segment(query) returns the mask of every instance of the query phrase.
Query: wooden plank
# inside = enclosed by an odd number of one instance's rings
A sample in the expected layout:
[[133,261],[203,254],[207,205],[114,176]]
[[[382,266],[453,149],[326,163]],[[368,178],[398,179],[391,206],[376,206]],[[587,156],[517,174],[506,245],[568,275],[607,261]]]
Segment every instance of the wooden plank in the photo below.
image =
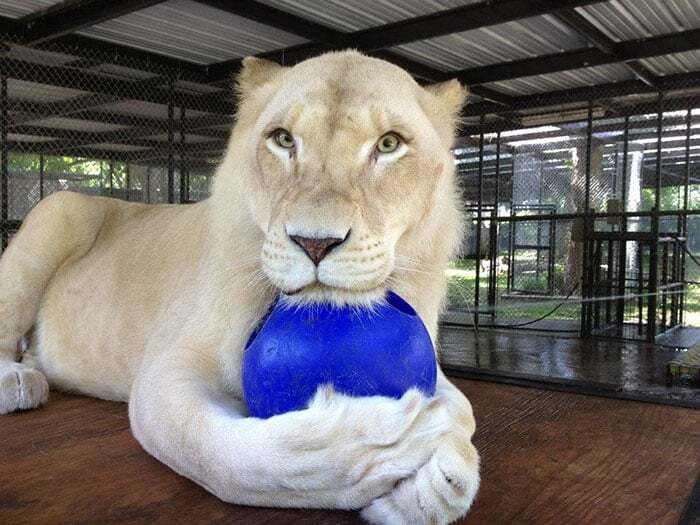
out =
[[[465,524],[569,523],[667,524],[678,523],[700,467],[700,411],[521,388],[475,381],[455,380],[473,402],[479,427],[475,441],[482,455],[482,489]],[[77,522],[148,523],[246,523],[361,524],[356,513],[252,508],[225,504],[147,455],[130,434],[125,405],[54,393],[50,402],[41,410],[0,417],[0,523],[73,523]]]

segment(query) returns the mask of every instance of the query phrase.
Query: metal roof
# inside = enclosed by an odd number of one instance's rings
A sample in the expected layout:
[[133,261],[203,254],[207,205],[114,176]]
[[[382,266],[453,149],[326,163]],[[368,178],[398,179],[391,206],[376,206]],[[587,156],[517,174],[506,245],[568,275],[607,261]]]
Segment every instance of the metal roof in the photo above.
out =
[[550,16],[542,16],[497,25],[398,46],[395,50],[403,55],[420,61],[445,71],[456,70],[488,64],[520,59],[587,46],[586,40],[570,28]]
[[0,15],[16,18],[42,10],[53,5],[59,4],[62,0],[3,0],[0,4]]
[[628,40],[676,32],[700,27],[700,3],[696,0],[615,0],[576,9],[585,17],[615,41]]
[[610,82],[615,82],[634,78],[634,75],[623,66],[618,64],[611,64],[542,75],[533,76],[486,84],[485,85],[511,95],[524,95],[542,92],[555,91],[584,86],[590,86]]
[[403,0],[399,2],[388,0],[327,0],[320,2],[316,0],[259,0],[264,4],[269,5],[338,30],[349,32],[365,29],[457,7],[478,3],[481,0]]
[[[608,0],[574,9],[592,28],[612,41],[613,51],[551,9],[549,14],[531,16],[530,5],[513,0],[506,3],[522,5],[520,16],[508,18],[508,12],[498,12],[501,2],[478,0],[266,0],[248,3],[228,3],[191,0],[170,0],[79,29],[74,40],[86,50],[67,45],[64,36],[56,37],[55,45],[44,46],[42,40],[12,46],[2,57],[14,67],[15,77],[8,75],[8,94],[12,102],[10,110],[24,127],[11,134],[26,142],[38,140],[41,130],[30,130],[28,124],[84,134],[81,144],[96,148],[134,150],[146,139],[161,142],[169,137],[162,123],[169,121],[167,82],[169,74],[186,109],[186,119],[217,117],[203,129],[193,129],[186,142],[219,141],[233,113],[230,84],[236,60],[247,55],[270,53],[278,60],[282,49],[318,45],[319,52],[336,39],[347,44],[341,33],[361,31],[458,8],[493,8],[492,22],[470,24],[465,16],[461,30],[448,35],[438,29],[413,42],[410,35],[385,46],[368,47],[372,52],[382,48],[415,68],[414,75],[433,81],[498,65],[501,77],[476,77],[470,102],[475,111],[465,110],[467,125],[478,124],[481,114],[489,115],[484,122],[513,122],[547,112],[577,110],[588,103],[584,97],[575,102],[565,96],[573,89],[613,84],[630,85],[644,71],[657,78],[700,71],[700,48],[678,52],[672,46],[665,56],[651,51],[638,60],[617,57],[615,43],[700,29],[700,0]],[[51,8],[51,15],[65,6],[80,6],[76,0],[57,6],[59,0],[0,0],[0,16],[18,19]],[[541,62],[564,52],[593,56],[592,68],[584,62],[547,69]],[[655,91],[638,82],[642,89],[604,95],[625,104],[655,99]],[[176,59],[168,63],[188,66],[194,74],[185,76],[143,65],[164,56]],[[518,107],[508,105],[511,100],[556,91],[559,97]],[[507,72],[512,63],[540,59],[538,74]],[[117,115],[113,124],[101,124],[79,114],[87,108],[94,113]],[[245,11],[248,5],[257,10],[274,8],[282,11],[265,20]],[[115,59],[134,49],[145,51],[145,60]],[[93,142],[91,133],[104,133],[115,142]],[[130,128],[131,139],[120,142],[117,131]],[[146,121],[156,130],[149,135],[138,127]],[[210,72],[220,66],[221,77],[212,81]],[[59,104],[76,99],[75,110]],[[319,26],[332,29],[316,39]],[[122,86],[114,97],[109,91],[113,84]],[[492,118],[496,113],[506,113],[505,117]],[[29,111],[22,106],[40,105]],[[597,99],[595,91],[587,97]]]
[[172,0],[101,24],[79,32],[80,34],[202,64],[206,64],[259,53],[303,43],[304,39],[214,8],[188,0]]
[[[83,29],[78,34],[199,64],[211,64],[302,44],[308,40],[264,24],[191,0],[169,0],[154,6]],[[391,51],[422,64],[447,72],[550,54],[590,46],[584,36],[552,15],[543,15],[395,46]],[[357,31],[463,6],[479,4],[480,0],[329,0],[258,0],[262,4],[343,32]],[[700,28],[700,3],[696,0],[613,0],[576,8],[577,12],[615,42]],[[583,68],[535,78],[527,78],[494,83],[493,87],[511,95],[523,95],[554,88],[576,87],[600,81],[609,82],[630,78],[629,72],[615,66],[606,66],[599,69]],[[657,76],[700,70],[698,51],[645,59],[642,63]],[[0,0],[0,15],[15,17],[23,16],[57,4],[57,0]],[[60,62],[62,57],[46,55],[33,59]]]

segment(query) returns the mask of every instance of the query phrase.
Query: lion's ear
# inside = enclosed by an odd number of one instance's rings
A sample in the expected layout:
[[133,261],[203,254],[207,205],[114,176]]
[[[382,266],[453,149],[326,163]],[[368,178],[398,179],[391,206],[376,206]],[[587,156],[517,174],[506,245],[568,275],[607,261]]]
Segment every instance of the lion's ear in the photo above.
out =
[[236,79],[236,87],[238,95],[244,98],[256,89],[276,78],[285,68],[274,62],[256,57],[247,57],[242,60],[242,67]]
[[443,82],[424,86],[424,88],[441,102],[444,108],[452,117],[453,122],[457,122],[462,108],[466,100],[468,93],[468,89],[455,79]]

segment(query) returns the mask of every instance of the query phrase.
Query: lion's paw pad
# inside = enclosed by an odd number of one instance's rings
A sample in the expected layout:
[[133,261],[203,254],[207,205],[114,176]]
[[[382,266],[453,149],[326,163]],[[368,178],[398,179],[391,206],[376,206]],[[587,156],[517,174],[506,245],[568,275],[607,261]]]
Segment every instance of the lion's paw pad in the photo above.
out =
[[43,373],[20,363],[13,363],[9,364],[0,364],[0,414],[5,414],[19,410],[25,410],[35,408],[45,403],[48,399],[49,385]]

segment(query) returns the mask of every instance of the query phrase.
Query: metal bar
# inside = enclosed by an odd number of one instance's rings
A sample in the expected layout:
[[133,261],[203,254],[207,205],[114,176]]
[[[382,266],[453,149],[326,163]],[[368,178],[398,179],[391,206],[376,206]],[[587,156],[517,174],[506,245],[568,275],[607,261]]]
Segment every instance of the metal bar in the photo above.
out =
[[45,174],[45,157],[42,153],[39,156],[40,163],[39,178],[39,184],[40,200],[44,199],[44,188],[45,180],[44,182]]
[[[285,63],[292,64],[324,51],[352,47],[366,52],[394,47],[402,44],[504,23],[510,21],[556,12],[562,9],[600,3],[600,1],[562,1],[552,2],[541,0],[498,0],[463,6],[350,33],[332,34],[325,28],[314,38],[309,27],[291,27],[291,23],[283,20],[277,28],[286,27],[315,40],[326,39],[325,43],[310,43],[262,54],[263,57],[278,61],[284,58]],[[241,67],[239,59],[212,64],[210,82],[216,82],[231,78],[231,73]],[[246,16],[245,11],[240,9],[239,16]],[[249,17],[255,20],[255,14]]]
[[147,165],[146,170],[146,201],[147,203],[151,203],[151,167]]
[[167,185],[168,203],[175,203],[174,192],[174,174],[175,170],[174,155],[174,126],[175,128],[174,116],[175,80],[170,78],[168,90],[170,95],[168,102],[168,120],[169,124],[168,131],[168,145],[167,176]]
[[550,240],[549,245],[549,270],[548,287],[550,295],[554,295],[554,283],[555,269],[556,247],[556,222],[553,220],[549,221],[550,226],[549,231]]
[[[6,223],[9,219],[9,196],[8,185],[9,181],[8,164],[8,155],[9,151],[7,146],[8,118],[8,104],[7,81],[7,76],[3,74],[0,78],[0,145],[1,149],[0,170],[0,199],[1,203],[0,210],[0,221]],[[8,231],[3,226],[2,230],[0,252],[4,252],[8,244],[9,238]]]
[[500,143],[500,132],[496,137],[496,153],[495,184],[494,206],[490,223],[490,258],[491,270],[489,278],[489,305],[492,311],[491,316],[495,317],[495,309],[497,298],[497,276],[498,245],[499,241],[498,234],[498,224],[497,219],[499,215],[500,179],[500,154],[501,150]]
[[593,112],[592,101],[589,101],[588,106],[586,141],[585,179],[585,213],[588,214],[590,206],[591,167],[592,143],[593,138],[592,133]]
[[[620,240],[618,252],[618,287],[617,294],[621,297],[618,301],[617,308],[617,323],[620,327],[624,325],[625,309],[625,301],[623,297],[625,294],[625,286],[627,263],[627,240]],[[629,144],[629,115],[624,118],[623,145],[622,174],[622,202],[621,211],[627,211],[627,186],[628,166]],[[627,217],[624,216],[620,218],[620,233],[627,233]]]
[[471,86],[475,84],[495,82],[536,75],[546,74],[634,60],[690,51],[700,48],[700,28],[663,35],[614,43],[612,55],[594,47],[587,47],[507,62],[493,64],[450,72],[454,77]]
[[[658,279],[658,243],[651,241],[649,249],[650,253],[649,264],[648,295],[647,330],[647,341],[652,343],[655,339],[657,327],[656,325],[657,305]],[[651,226],[651,231],[654,238],[658,238],[659,232],[659,216],[656,212],[652,217]],[[658,208],[655,208],[651,211],[658,211]]]
[[644,253],[646,245],[639,242],[637,252],[638,282],[637,319],[638,335],[642,336],[643,330],[643,319],[644,297],[643,295],[644,291]]
[[180,203],[186,203],[189,199],[189,174],[186,141],[186,131],[185,127],[186,117],[186,110],[184,107],[180,107],[180,120],[181,124],[180,129],[180,145],[181,149],[180,154]]
[[[614,258],[614,245],[612,240],[607,240],[607,261],[606,284],[606,292],[608,297],[612,297],[613,293]],[[606,326],[610,325],[612,317],[612,301],[609,299],[605,301],[606,319]]]
[[[601,280],[602,262],[602,252],[603,240],[596,240],[593,254],[594,276],[590,283],[590,291],[589,298],[599,298],[602,290]],[[597,329],[600,328],[601,323],[600,314],[601,306],[601,301],[595,301],[593,305],[593,328]]]
[[661,188],[661,176],[662,154],[662,142],[663,120],[663,106],[662,108],[663,93],[660,91],[658,98],[657,127],[656,134],[657,152],[656,156],[655,183],[655,202],[654,207],[657,211],[660,210]]
[[[474,326],[478,331],[480,311],[480,274],[481,252],[481,234],[482,216],[481,218],[483,195],[483,169],[484,147],[484,137],[480,134],[479,143],[479,162],[478,185],[477,210],[477,227],[475,239],[476,248],[475,265],[475,281],[474,302],[475,306],[474,319]],[[481,123],[483,123],[484,116],[481,116]]]
[[652,86],[656,86],[656,77],[645,67],[641,64],[637,62],[624,62],[621,58],[616,56],[615,42],[584,17],[573,9],[566,9],[555,13],[554,16],[572,28],[584,37],[593,45],[603,52],[620,61],[639,78],[648,85]]
[[113,159],[110,159],[108,163],[109,183],[109,191],[110,197],[114,197],[114,163]]
[[125,185],[126,187],[126,200],[129,201],[131,200],[131,165],[130,163],[126,163]]
[[63,2],[41,11],[37,14],[32,13],[19,19],[17,23],[17,32],[22,43],[31,45],[52,40],[59,37],[151,6],[160,3],[165,0],[121,0],[117,2],[110,0],[82,0],[70,2]]
[[[682,221],[681,234],[686,238],[688,233],[688,217],[690,182],[690,145],[692,130],[692,106],[687,107],[686,122],[686,133],[685,160],[685,182],[683,207],[684,213],[682,217]],[[686,254],[685,250],[681,250],[681,272],[680,279],[683,283],[683,292],[680,297],[679,312],[679,324],[683,324],[685,316],[685,294],[687,293],[686,276]]]
[[[500,217],[496,220],[500,222],[517,222],[543,220],[572,220],[584,216],[586,213],[564,213],[560,214],[544,214]],[[642,217],[651,217],[654,213],[650,210],[645,211],[625,212],[591,212],[590,214],[592,219],[606,219],[612,217],[625,217],[629,218]],[[661,217],[676,216],[680,214],[684,214],[683,210],[663,210],[658,213]],[[685,214],[690,216],[695,215],[700,215],[700,210],[689,209]],[[620,232],[606,232],[611,234]],[[641,235],[645,232],[637,232]]]
[[687,88],[697,86],[700,82],[700,72],[692,72],[659,77],[657,84],[658,88],[651,87],[639,80],[629,80],[547,92],[523,96],[513,97],[510,105],[510,109],[500,104],[485,102],[476,103],[466,106],[463,112],[463,116],[478,116],[482,114],[499,114],[511,111],[551,106],[552,100],[556,100],[558,104],[570,104],[637,94],[654,93],[675,89],[681,85]]

